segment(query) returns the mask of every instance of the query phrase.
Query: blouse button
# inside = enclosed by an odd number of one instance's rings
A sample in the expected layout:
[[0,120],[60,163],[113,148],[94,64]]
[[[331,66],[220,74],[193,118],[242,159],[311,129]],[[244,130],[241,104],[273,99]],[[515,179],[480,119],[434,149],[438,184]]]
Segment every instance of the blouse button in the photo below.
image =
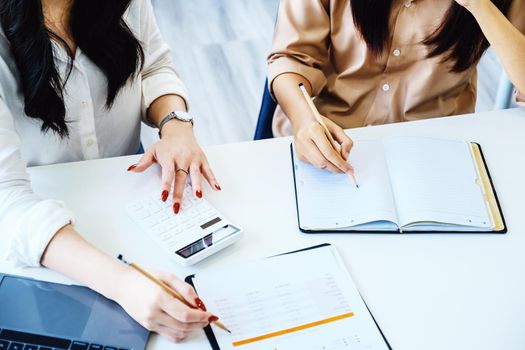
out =
[[406,1],[404,4],[405,8],[410,8],[412,5],[412,1]]
[[390,90],[390,86],[389,84],[385,84],[382,86],[382,90],[385,92],[388,92]]
[[87,147],[89,147],[93,146],[94,142],[94,140],[90,138],[90,140],[89,138],[86,142]]
[[393,55],[397,57],[399,57],[401,55],[401,51],[399,49],[395,49],[393,52]]
[[86,101],[82,101],[81,104],[82,107],[85,108],[87,107],[88,103]]

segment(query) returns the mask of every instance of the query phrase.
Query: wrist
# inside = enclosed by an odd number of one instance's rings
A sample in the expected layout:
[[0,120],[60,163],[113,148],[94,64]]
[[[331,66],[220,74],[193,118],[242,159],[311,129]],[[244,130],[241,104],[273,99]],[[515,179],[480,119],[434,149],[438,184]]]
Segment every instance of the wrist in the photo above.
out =
[[494,7],[495,7],[492,2],[487,0],[482,0],[484,1],[472,1],[466,8],[473,16],[477,18],[479,16],[488,13]]
[[107,293],[101,293],[110,299],[119,302],[129,293],[130,283],[127,282],[134,273],[136,273],[131,267],[117,260],[113,262],[114,267],[111,270],[111,274],[113,274],[114,279],[111,279],[115,282],[108,286]]
[[189,134],[193,135],[193,128],[192,124],[188,122],[184,122],[176,119],[173,119],[168,122],[164,124],[161,130],[161,138],[175,136],[173,135]]
[[311,115],[311,113],[306,113],[306,114],[299,118],[290,119],[291,122],[294,130],[295,135],[299,130],[300,130],[305,127],[307,127],[313,123],[317,123],[317,121],[314,116]]

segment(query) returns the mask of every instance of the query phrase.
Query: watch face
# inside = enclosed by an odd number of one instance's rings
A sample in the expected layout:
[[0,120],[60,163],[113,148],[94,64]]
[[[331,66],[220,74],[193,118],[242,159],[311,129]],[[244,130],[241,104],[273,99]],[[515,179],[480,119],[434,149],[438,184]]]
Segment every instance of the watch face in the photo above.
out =
[[175,111],[176,118],[183,121],[189,122],[193,120],[192,116],[188,113],[183,111],[177,111],[176,113]]

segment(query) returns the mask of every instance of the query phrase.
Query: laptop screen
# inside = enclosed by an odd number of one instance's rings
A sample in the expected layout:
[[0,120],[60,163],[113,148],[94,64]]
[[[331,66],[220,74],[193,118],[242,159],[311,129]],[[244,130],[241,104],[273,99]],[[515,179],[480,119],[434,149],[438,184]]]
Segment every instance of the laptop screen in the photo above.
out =
[[102,344],[139,350],[143,349],[149,333],[126,314],[120,306],[89,289],[85,287],[58,284],[11,276],[0,276],[0,329],[8,329],[43,335]]

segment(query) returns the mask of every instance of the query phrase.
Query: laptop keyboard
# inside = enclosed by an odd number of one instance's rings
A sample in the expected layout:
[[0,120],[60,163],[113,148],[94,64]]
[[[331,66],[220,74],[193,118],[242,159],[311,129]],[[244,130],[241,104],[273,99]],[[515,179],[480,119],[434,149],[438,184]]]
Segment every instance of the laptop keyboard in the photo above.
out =
[[110,346],[99,344],[92,344],[80,341],[71,340],[33,334],[9,330],[4,329],[0,329],[0,350],[53,350],[57,349],[76,350],[129,350],[114,346]]

